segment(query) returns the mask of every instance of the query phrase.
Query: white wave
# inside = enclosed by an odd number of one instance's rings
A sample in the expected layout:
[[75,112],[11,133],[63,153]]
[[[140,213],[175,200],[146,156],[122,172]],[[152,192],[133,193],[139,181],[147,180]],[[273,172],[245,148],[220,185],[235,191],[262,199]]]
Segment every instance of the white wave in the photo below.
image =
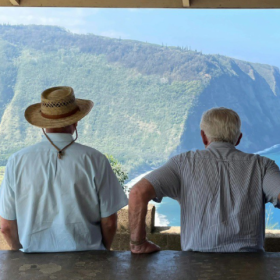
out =
[[280,144],[277,144],[269,148],[267,148],[261,151],[259,151],[253,154],[260,154],[267,153],[271,151],[276,148],[280,147]]
[[155,226],[168,226],[170,223],[165,215],[159,214],[156,210],[155,215]]
[[153,170],[151,170],[138,176],[131,180],[127,183],[125,184],[129,189],[138,182],[145,176],[151,172]]

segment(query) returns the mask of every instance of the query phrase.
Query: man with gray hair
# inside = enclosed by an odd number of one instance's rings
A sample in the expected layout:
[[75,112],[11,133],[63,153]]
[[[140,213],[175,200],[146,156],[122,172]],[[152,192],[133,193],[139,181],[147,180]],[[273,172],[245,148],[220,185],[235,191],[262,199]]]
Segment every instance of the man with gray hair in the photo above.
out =
[[181,206],[181,246],[184,251],[219,252],[251,252],[264,251],[265,225],[265,203],[270,202],[276,207],[280,209],[280,171],[275,162],[267,158],[254,154],[248,154],[240,151],[235,148],[240,142],[242,135],[240,130],[241,122],[237,113],[227,108],[213,108],[203,114],[200,126],[202,140],[205,146],[205,150],[190,151],[171,158],[166,164],[149,174],[133,187],[130,193],[129,204],[129,212],[131,236],[130,246],[133,253],[150,253],[160,250],[159,247],[146,239],[145,220],[148,202],[153,199],[159,203],[165,197],[170,197],[178,201]]

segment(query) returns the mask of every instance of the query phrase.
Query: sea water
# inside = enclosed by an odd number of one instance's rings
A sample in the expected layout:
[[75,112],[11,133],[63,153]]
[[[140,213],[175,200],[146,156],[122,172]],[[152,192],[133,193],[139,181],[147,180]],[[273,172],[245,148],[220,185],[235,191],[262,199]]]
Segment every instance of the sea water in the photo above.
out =
[[[152,202],[156,207],[156,213],[155,226],[180,226],[180,207],[177,201],[170,198],[163,198],[162,202],[158,203]],[[266,206],[266,221],[268,221],[266,225],[269,228],[280,229],[280,210],[273,207],[272,203],[268,203]],[[280,166],[280,144],[256,153],[266,157],[267,157],[273,160]],[[151,172],[151,170],[135,178],[128,183],[128,187],[132,186],[147,174]],[[269,215],[269,220],[267,219]]]

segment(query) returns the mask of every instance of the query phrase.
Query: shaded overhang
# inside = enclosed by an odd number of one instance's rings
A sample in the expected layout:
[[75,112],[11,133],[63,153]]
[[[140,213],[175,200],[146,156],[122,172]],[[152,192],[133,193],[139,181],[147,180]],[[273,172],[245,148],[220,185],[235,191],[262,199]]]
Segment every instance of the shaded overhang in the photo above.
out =
[[211,0],[0,0],[0,6],[4,6],[9,7],[9,6],[30,7],[85,7],[112,8],[268,8],[280,8],[280,0]]

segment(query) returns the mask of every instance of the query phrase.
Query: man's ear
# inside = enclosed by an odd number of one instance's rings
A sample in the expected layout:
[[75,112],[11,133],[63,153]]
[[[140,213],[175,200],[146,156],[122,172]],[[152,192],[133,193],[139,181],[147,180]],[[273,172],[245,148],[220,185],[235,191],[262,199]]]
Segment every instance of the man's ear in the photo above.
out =
[[205,133],[202,129],[201,131],[201,135],[203,143],[205,146],[205,147],[209,145],[209,142]]
[[238,146],[239,145],[243,135],[242,134],[241,132],[240,135],[235,145],[236,146]]

